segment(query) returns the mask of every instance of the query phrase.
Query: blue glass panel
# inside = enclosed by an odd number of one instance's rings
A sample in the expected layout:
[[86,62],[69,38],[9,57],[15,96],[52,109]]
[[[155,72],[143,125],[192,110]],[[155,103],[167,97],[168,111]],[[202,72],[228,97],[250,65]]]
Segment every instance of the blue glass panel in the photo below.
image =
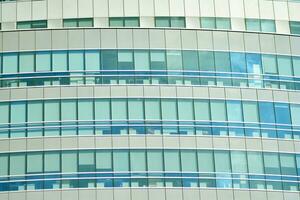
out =
[[276,119],[276,123],[281,124],[291,124],[291,117],[289,107],[289,105],[284,103],[275,103],[275,111]]
[[259,102],[259,110],[260,118],[260,122],[265,123],[275,123],[275,115],[274,110],[273,103],[265,102]]
[[244,53],[231,53],[230,56],[231,60],[231,64],[232,72],[242,73],[246,73],[247,72],[246,67],[246,58]]

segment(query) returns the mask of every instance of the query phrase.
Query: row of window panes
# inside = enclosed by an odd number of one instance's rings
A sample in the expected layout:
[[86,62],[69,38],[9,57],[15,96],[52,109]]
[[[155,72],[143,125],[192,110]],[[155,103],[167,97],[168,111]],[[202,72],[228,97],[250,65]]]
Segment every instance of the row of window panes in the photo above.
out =
[[80,99],[66,100],[61,100],[32,101],[4,102],[0,103],[0,124],[5,124],[9,123],[14,124],[27,122],[75,121],[73,120],[87,121],[98,120],[96,121],[148,120],[157,121],[161,120],[170,121],[178,120],[183,121],[204,121],[223,122],[227,121],[231,122],[262,123],[271,124],[300,126],[300,105],[296,104],[248,101],[222,100],[161,99]]
[[244,73],[255,74],[263,74],[287,76],[296,76],[300,77],[300,57],[294,57],[281,55],[261,54],[249,53],[227,52],[198,51],[188,50],[108,50],[93,50],[81,51],[74,50],[70,51],[33,52],[9,53],[5,53],[1,55],[2,61],[1,73],[6,74],[32,72],[61,71],[78,71],[87,70],[91,71],[104,70],[136,70],[140,71],[155,70],[174,70],[197,71],[222,72]]
[[[245,26],[247,31],[270,32],[276,32],[275,20],[261,19],[245,19]],[[201,17],[200,22],[200,28],[217,29],[222,29],[231,30],[231,18],[213,17]],[[186,26],[185,17],[155,17],[155,27],[166,27],[185,28]],[[140,17],[109,17],[109,27],[140,27]],[[75,18],[73,19],[63,19],[63,27],[94,27],[93,18]],[[36,21],[21,21],[17,22],[17,29],[28,29],[43,28],[47,28],[47,20],[40,20]],[[290,32],[293,34],[300,34],[300,22],[290,21]]]
[[17,175],[51,173],[96,172],[164,172],[190,172],[213,173],[221,173],[228,174],[232,173],[245,174],[267,174],[293,176],[300,175],[300,155],[287,153],[279,153],[244,151],[210,150],[117,150],[81,150],[77,151],[62,151],[40,152],[28,152],[5,154],[0,154],[0,176]]

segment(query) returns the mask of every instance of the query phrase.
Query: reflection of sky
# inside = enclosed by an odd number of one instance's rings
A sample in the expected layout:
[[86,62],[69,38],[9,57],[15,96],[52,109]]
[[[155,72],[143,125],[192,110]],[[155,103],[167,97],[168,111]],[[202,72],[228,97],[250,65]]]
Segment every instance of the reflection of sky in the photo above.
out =
[[248,73],[260,74],[261,72],[261,58],[259,54],[247,54],[247,69]]

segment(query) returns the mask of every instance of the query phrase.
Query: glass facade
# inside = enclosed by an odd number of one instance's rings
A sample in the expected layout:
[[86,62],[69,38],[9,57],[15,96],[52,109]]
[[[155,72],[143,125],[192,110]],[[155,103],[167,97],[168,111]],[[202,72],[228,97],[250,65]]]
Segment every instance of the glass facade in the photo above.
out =
[[[0,116],[0,137],[4,138],[53,136],[76,135],[104,135],[108,134],[117,135],[153,134],[176,135],[203,135],[247,137],[279,138],[290,139],[300,139],[300,124],[299,115],[300,105],[296,104],[249,101],[192,99],[150,98],[145,99],[137,98],[123,99],[72,99],[25,101],[10,102],[0,103],[0,112],[5,114]],[[69,128],[64,128],[67,124]]]
[[300,155],[296,154],[246,151],[210,150],[164,149],[147,149],[130,150],[126,149],[112,150],[109,149],[105,150],[53,151],[0,154],[1,165],[0,170],[1,177],[0,184],[0,191],[14,191],[48,189],[69,188],[137,187],[193,187],[210,188],[261,189],[280,190],[299,191],[299,182],[297,178],[299,166],[296,164],[300,162]]
[[107,199],[112,200],[217,200],[298,200],[300,192],[300,13],[300,0],[179,0],[118,0],[61,0],[57,1],[41,0],[0,0],[1,11],[0,28],[0,200],[36,199],[85,200]]
[[83,50],[61,51],[44,51],[17,53],[3,53],[1,56],[2,60],[0,80],[0,87],[7,87],[40,86],[45,85],[73,85],[96,84],[143,84],[200,85],[235,87],[268,88],[280,89],[300,90],[300,57],[295,56],[234,52],[197,51],[191,50],[145,50],[147,49],[133,50],[128,49],[120,50]]

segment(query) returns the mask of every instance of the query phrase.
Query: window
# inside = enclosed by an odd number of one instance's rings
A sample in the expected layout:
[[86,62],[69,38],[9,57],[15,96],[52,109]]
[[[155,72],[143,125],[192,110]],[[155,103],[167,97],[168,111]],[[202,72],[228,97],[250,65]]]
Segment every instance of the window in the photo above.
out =
[[210,103],[211,111],[211,116],[213,121],[226,121],[226,111],[225,102],[223,101],[212,100]]
[[158,27],[169,27],[184,28],[185,26],[185,18],[183,17],[155,17],[155,26]]
[[230,55],[231,61],[230,59],[231,64],[232,72],[242,73],[246,73],[246,61],[245,54],[243,53],[231,53]]
[[21,175],[25,174],[25,154],[21,153],[23,154],[19,153],[21,154],[11,154],[10,157],[10,165],[9,163],[10,168],[9,173],[10,171],[10,175]]
[[78,120],[92,120],[94,119],[93,114],[94,109],[93,106],[93,102],[89,100],[78,100]]
[[241,102],[239,101],[227,101],[227,109],[228,121],[235,122],[242,122],[243,120],[242,113],[242,109]]
[[93,172],[95,171],[95,167],[94,154],[92,151],[86,151],[82,152],[79,152],[79,158],[78,156],[79,160],[78,167],[79,172]]
[[174,100],[169,100],[163,99],[161,100],[162,108],[162,120],[177,120],[177,110],[176,101]]
[[296,164],[295,156],[291,154],[287,154],[281,153],[280,156],[281,173],[283,175],[290,175],[295,176],[297,175]]
[[28,106],[27,119],[28,122],[42,122],[43,120],[43,105],[41,101],[30,101],[32,102],[28,102]]
[[182,58],[181,51],[167,51],[167,66],[168,70],[182,70]]
[[20,53],[19,58],[19,67],[20,65],[19,70],[21,72],[33,72],[35,71],[34,67],[35,69],[34,62],[34,54],[32,53]]
[[77,114],[76,101],[74,100],[63,100],[61,103],[61,120],[65,121],[66,119],[66,121],[75,120],[77,119]]
[[99,51],[95,51],[89,50],[91,51],[85,51],[85,69],[88,70],[100,70],[100,53]]
[[160,114],[160,103],[159,99],[145,99],[145,119],[148,120],[159,120],[161,119]]
[[229,173],[231,172],[230,155],[228,151],[215,151],[214,155],[215,157],[215,171],[218,172],[225,172]]
[[192,100],[178,100],[178,116],[179,120],[183,120],[183,121],[187,120],[192,121],[190,120],[194,120],[193,105],[193,104]]
[[109,26],[112,27],[137,27],[141,26],[139,24],[139,18],[137,17],[123,17],[125,18],[117,17],[113,17],[109,18]]
[[260,118],[260,122],[265,123],[275,123],[275,119],[273,103],[265,102],[259,102],[259,108]]
[[18,58],[17,54],[13,53],[5,53],[7,54],[3,54],[2,60],[3,58],[3,64],[2,62],[3,66],[2,66],[3,68],[3,73],[17,73],[18,71]]
[[118,67],[118,55],[116,50],[105,50],[101,51],[102,68],[104,70],[116,70]]
[[71,51],[73,52],[69,52],[68,58],[69,62],[69,70],[72,71],[80,70],[84,70],[84,55],[82,51]]
[[60,160],[60,153],[58,152],[45,152],[44,155],[44,169],[45,173],[55,173],[60,172],[60,165],[61,167]]
[[246,30],[251,31],[261,31],[261,29],[260,20],[258,19],[246,19]]
[[265,74],[278,74],[277,68],[276,57],[277,56],[271,55],[262,55],[262,61],[263,69]]
[[145,151],[141,150],[134,150],[130,152],[130,161],[131,171],[142,172],[142,171],[146,171],[146,155]]
[[246,53],[247,67],[247,72],[250,73],[257,74],[261,74],[261,56],[259,54],[249,53],[247,55]]
[[277,58],[278,70],[279,75],[286,76],[291,76],[293,75],[292,62],[291,57],[289,56],[279,56],[278,54]]
[[75,152],[70,151],[68,152],[63,152],[62,155],[62,172],[65,173],[76,172],[78,171],[77,168],[78,165],[76,164],[78,163],[77,158],[77,153]]
[[292,34],[300,34],[300,22],[292,21],[290,21],[290,29]]
[[247,165],[247,161],[246,152],[234,151],[232,151],[231,154],[231,158],[232,172],[235,173],[247,173],[248,171]]
[[197,154],[198,158],[198,164],[199,172],[213,172],[215,171],[214,166],[214,156],[212,151],[201,150],[200,152],[199,150]]
[[165,51],[153,50],[151,50],[150,53],[151,65],[151,69],[154,70],[166,70],[167,65],[166,64],[166,58]]
[[231,71],[230,60],[229,53],[225,52],[215,52],[215,61],[216,71],[219,72],[229,72]]
[[183,62],[183,68],[184,70],[197,71],[199,70],[198,56],[197,51],[184,51],[182,52]]
[[44,71],[51,71],[51,54],[48,52],[36,52],[35,60],[36,64],[36,70],[37,72]]
[[278,154],[274,153],[264,153],[264,157],[265,173],[268,174],[280,174],[280,165],[279,161]]
[[30,29],[43,28],[47,28],[47,20],[40,20],[36,21],[23,21],[17,22],[17,29]]
[[112,120],[126,120],[127,118],[127,102],[121,99],[122,100],[118,99],[112,99]]
[[129,120],[143,120],[144,118],[144,110],[143,110],[144,108],[142,99],[128,99],[128,114]]
[[28,153],[27,156],[27,173],[42,173],[43,171],[43,154],[41,153]]
[[261,22],[261,31],[264,32],[276,32],[275,22],[274,20],[270,20],[262,19]]
[[0,169],[0,176],[7,176],[8,174],[8,165],[9,167],[8,162],[9,159],[8,155],[2,154],[0,156],[0,164],[1,162]]
[[112,163],[112,155],[111,151],[105,150],[100,150],[102,151],[97,151],[96,154],[96,170],[99,171],[111,171],[113,170]]
[[185,151],[181,151],[181,159],[182,171],[185,172],[196,172],[198,171],[197,166],[197,161],[196,152],[194,151],[187,150]]
[[63,27],[69,27],[67,28],[78,27],[93,27],[93,23],[94,23],[92,18],[84,18],[80,19],[63,19]]
[[132,51],[124,50],[120,50],[118,53],[118,69],[121,70],[133,70],[133,53]]
[[216,22],[215,18],[211,17],[202,17],[200,21],[201,21],[201,27],[204,28],[211,29],[215,29],[216,27]]
[[284,103],[276,103],[274,104],[275,108],[276,123],[281,124],[291,124],[291,121],[289,105]]
[[114,171],[118,172],[118,171],[122,172],[120,171],[129,171],[129,152],[127,151],[122,150],[118,150],[113,152],[113,159]]
[[147,159],[148,171],[153,172],[159,172],[163,171],[163,156],[162,151],[154,150],[148,150],[147,153]]
[[48,121],[59,121],[60,119],[60,106],[59,101],[45,101],[44,105],[45,119],[43,120]]
[[295,126],[300,126],[300,114],[299,116],[300,110],[300,105],[292,104],[291,107],[291,112],[292,124]]
[[165,171],[172,172],[180,171],[181,169],[180,170],[180,165],[179,152],[175,150],[165,150],[164,155],[164,159]]
[[200,50],[199,55],[200,71],[215,71],[214,64],[215,66],[214,61],[214,53],[212,52],[205,51],[201,51]]
[[293,57],[293,66],[294,76],[296,76],[300,77],[300,57]]
[[216,18],[216,28],[219,29],[223,29],[230,30],[231,28],[231,23],[230,18]]
[[53,69],[51,70],[56,71],[66,71],[68,69],[67,64],[67,52],[61,51],[55,51],[57,52],[53,52],[52,57],[52,65]]
[[18,123],[25,122],[26,120],[26,106],[25,102],[15,102],[11,103],[11,112],[10,114],[11,118],[10,122],[13,123]]
[[135,65],[134,69],[137,70],[149,70],[150,68],[149,52],[147,51],[135,51],[134,54],[134,65]]
[[262,153],[258,152],[249,152],[247,153],[248,169],[250,174],[262,174],[264,173],[264,169]]
[[0,103],[0,114],[1,112],[0,119],[0,124],[5,123],[9,123],[9,103]]
[[204,101],[200,100],[196,100],[195,99],[194,104],[195,120],[199,120],[208,121],[210,120],[210,106],[208,101],[202,100]]
[[247,122],[252,122],[256,123],[259,122],[259,118],[258,107],[256,102],[243,102],[243,111],[244,121]]
[[109,120],[111,119],[110,114],[110,103],[108,99],[96,99],[95,102],[95,120]]

